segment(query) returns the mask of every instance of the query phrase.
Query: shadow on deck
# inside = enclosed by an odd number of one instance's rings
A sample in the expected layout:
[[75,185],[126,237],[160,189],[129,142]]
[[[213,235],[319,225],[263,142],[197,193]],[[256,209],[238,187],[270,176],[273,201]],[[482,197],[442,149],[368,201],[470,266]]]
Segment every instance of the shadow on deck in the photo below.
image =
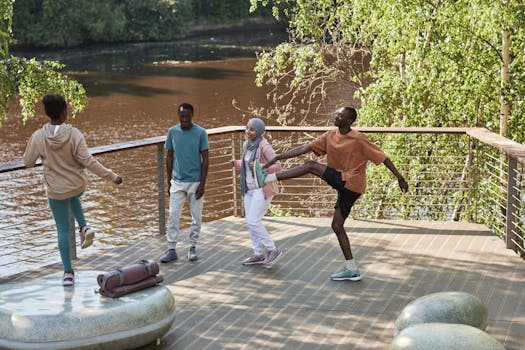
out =
[[[342,268],[343,258],[328,218],[266,218],[265,222],[274,239],[286,253],[273,268],[258,266],[242,267],[239,262],[250,253],[250,245],[243,218],[230,217],[204,224],[198,249],[200,260],[192,264],[185,259],[187,242],[178,244],[179,261],[160,266],[166,284],[175,297],[177,313],[174,325],[162,339],[160,345],[152,344],[142,349],[389,349],[393,337],[394,321],[401,309],[409,302],[426,294],[444,291],[462,291],[476,295],[489,306],[489,319],[486,331],[510,350],[525,350],[525,265],[522,259],[504,247],[504,243],[482,225],[452,222],[391,221],[348,221],[347,225],[354,253],[359,263],[363,278],[362,282],[331,282],[328,276]],[[76,269],[107,270],[146,258],[157,259],[165,249],[165,238],[158,236],[75,262]],[[60,265],[55,265],[16,276],[10,280],[22,280],[61,269]]]

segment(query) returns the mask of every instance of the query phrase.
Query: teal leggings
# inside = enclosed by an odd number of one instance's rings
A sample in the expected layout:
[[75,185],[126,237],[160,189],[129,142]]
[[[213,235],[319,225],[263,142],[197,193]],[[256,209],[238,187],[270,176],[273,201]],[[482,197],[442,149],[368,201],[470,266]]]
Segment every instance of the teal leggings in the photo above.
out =
[[48,201],[56,224],[58,236],[58,243],[61,259],[64,267],[64,271],[72,271],[71,255],[70,248],[70,213],[74,213],[73,214],[78,223],[79,227],[85,226],[86,222],[80,200],[80,195],[63,200],[59,200],[48,198]]

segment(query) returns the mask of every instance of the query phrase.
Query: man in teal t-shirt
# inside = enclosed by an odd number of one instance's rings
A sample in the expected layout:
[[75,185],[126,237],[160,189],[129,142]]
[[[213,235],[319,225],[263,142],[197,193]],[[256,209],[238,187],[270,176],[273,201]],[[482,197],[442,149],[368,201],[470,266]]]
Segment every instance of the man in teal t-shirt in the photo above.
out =
[[190,246],[188,253],[188,260],[193,261],[197,260],[196,246],[201,229],[203,200],[204,190],[208,172],[209,162],[209,150],[207,133],[205,129],[192,122],[193,112],[193,105],[184,102],[178,108],[178,115],[180,123],[170,128],[167,135],[165,146],[167,151],[166,160],[166,165],[168,180],[168,192],[170,196],[169,215],[167,233],[168,250],[159,260],[164,263],[177,260],[176,245],[180,231],[179,227],[182,208],[187,197],[189,203],[192,219],[189,238]]

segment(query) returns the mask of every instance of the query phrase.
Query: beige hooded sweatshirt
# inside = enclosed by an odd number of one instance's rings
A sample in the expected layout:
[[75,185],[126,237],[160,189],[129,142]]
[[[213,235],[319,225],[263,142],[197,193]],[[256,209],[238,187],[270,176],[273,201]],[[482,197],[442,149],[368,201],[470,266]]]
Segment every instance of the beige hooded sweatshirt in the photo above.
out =
[[64,123],[60,125],[58,132],[54,136],[54,131],[57,126],[47,123],[33,134],[29,140],[23,158],[24,163],[26,167],[33,167],[39,157],[42,161],[47,195],[50,199],[62,200],[83,194],[87,186],[88,180],[84,170],[86,168],[97,175],[108,180],[114,181],[119,177],[115,173],[101,165],[89,152],[84,137],[80,131],[76,128]]

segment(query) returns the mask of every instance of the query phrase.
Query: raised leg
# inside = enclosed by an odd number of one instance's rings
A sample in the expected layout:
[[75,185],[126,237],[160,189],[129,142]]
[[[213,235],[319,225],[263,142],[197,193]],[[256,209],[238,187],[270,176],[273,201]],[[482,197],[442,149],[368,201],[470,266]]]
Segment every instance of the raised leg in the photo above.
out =
[[324,173],[327,167],[325,165],[312,160],[308,160],[301,165],[287,170],[276,174],[277,181],[295,178],[303,176],[307,174],[312,174],[324,180]]

